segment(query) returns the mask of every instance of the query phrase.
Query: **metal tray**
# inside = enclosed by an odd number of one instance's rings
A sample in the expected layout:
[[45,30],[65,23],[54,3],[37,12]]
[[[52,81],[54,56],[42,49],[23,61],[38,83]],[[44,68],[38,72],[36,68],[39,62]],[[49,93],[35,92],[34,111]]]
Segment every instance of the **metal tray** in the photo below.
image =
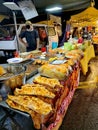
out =
[[[11,118],[11,119],[19,129],[20,130],[36,130],[34,127],[33,122],[30,115],[28,113],[17,110],[9,107],[5,101],[1,101],[3,102],[0,102],[0,107],[4,108],[3,109],[3,110],[7,116],[6,118],[9,118],[7,117]],[[8,125],[10,126],[10,122]]]
[[11,65],[7,64],[5,68],[4,66],[5,71],[6,69],[6,73],[0,76],[0,82],[7,80],[11,78],[19,75],[22,74],[24,75],[25,71],[25,67],[20,65]]
[[28,75],[26,75],[26,80],[30,79],[30,78],[38,73],[38,69],[35,70]]
[[26,59],[19,63],[18,64],[25,66],[35,61],[34,60],[33,58],[30,59]]

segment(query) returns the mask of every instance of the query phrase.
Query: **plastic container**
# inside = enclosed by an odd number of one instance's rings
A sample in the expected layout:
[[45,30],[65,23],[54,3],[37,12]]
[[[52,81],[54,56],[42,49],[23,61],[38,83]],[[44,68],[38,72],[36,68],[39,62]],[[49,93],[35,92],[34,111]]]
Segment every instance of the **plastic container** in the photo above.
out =
[[48,54],[49,50],[49,45],[46,45],[46,51]]
[[72,49],[72,43],[68,42],[65,42],[64,45],[64,49],[68,51]]
[[57,46],[57,42],[52,42],[52,49],[53,49],[57,48],[58,44]]
[[18,87],[21,87],[24,83],[25,85],[26,75],[25,77],[25,72],[26,68],[23,66],[19,65],[15,65],[11,64],[12,65],[8,65],[5,67],[3,68],[7,71],[6,72],[4,75],[0,76],[0,95],[2,98],[2,100],[5,100],[6,99],[8,94],[12,92],[13,92],[14,89]]

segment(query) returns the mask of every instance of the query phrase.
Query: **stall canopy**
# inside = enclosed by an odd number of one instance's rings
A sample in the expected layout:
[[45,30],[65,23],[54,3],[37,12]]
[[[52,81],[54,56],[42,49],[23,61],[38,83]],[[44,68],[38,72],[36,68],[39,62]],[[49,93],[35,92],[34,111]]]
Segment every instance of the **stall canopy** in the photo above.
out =
[[87,8],[87,9],[80,13],[75,15],[71,16],[71,19],[70,19],[72,23],[72,26],[83,26],[81,27],[86,26],[93,26],[91,25],[96,26],[98,26],[98,11],[95,7],[94,9],[94,1],[91,1],[91,6]]
[[0,22],[5,19],[6,19],[10,18],[6,15],[0,15]]

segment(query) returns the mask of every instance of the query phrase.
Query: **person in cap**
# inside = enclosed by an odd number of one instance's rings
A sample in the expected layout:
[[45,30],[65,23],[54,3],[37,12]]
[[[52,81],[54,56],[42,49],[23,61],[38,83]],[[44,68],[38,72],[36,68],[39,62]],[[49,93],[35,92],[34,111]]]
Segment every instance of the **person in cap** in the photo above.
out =
[[[39,36],[37,31],[33,29],[33,26],[31,22],[30,21],[26,21],[25,25],[26,23],[26,30],[19,35],[19,39],[26,47],[27,52],[34,50],[38,49],[37,50],[40,48],[39,47]],[[25,37],[26,41],[24,39]]]

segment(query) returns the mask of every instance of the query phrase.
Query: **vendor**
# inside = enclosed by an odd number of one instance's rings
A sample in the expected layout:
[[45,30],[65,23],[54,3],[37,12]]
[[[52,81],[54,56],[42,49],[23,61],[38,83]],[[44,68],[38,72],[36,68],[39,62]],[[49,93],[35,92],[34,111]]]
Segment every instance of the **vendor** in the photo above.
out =
[[75,27],[73,31],[72,38],[74,38],[78,39],[79,35],[79,32],[77,27]]
[[[26,24],[26,31],[22,32],[19,36],[19,39],[26,47],[27,52],[34,50],[38,49],[37,50],[40,48],[39,47],[39,36],[37,31],[33,29],[32,23],[29,21],[27,21]],[[26,42],[24,39],[22,38],[26,38]]]

